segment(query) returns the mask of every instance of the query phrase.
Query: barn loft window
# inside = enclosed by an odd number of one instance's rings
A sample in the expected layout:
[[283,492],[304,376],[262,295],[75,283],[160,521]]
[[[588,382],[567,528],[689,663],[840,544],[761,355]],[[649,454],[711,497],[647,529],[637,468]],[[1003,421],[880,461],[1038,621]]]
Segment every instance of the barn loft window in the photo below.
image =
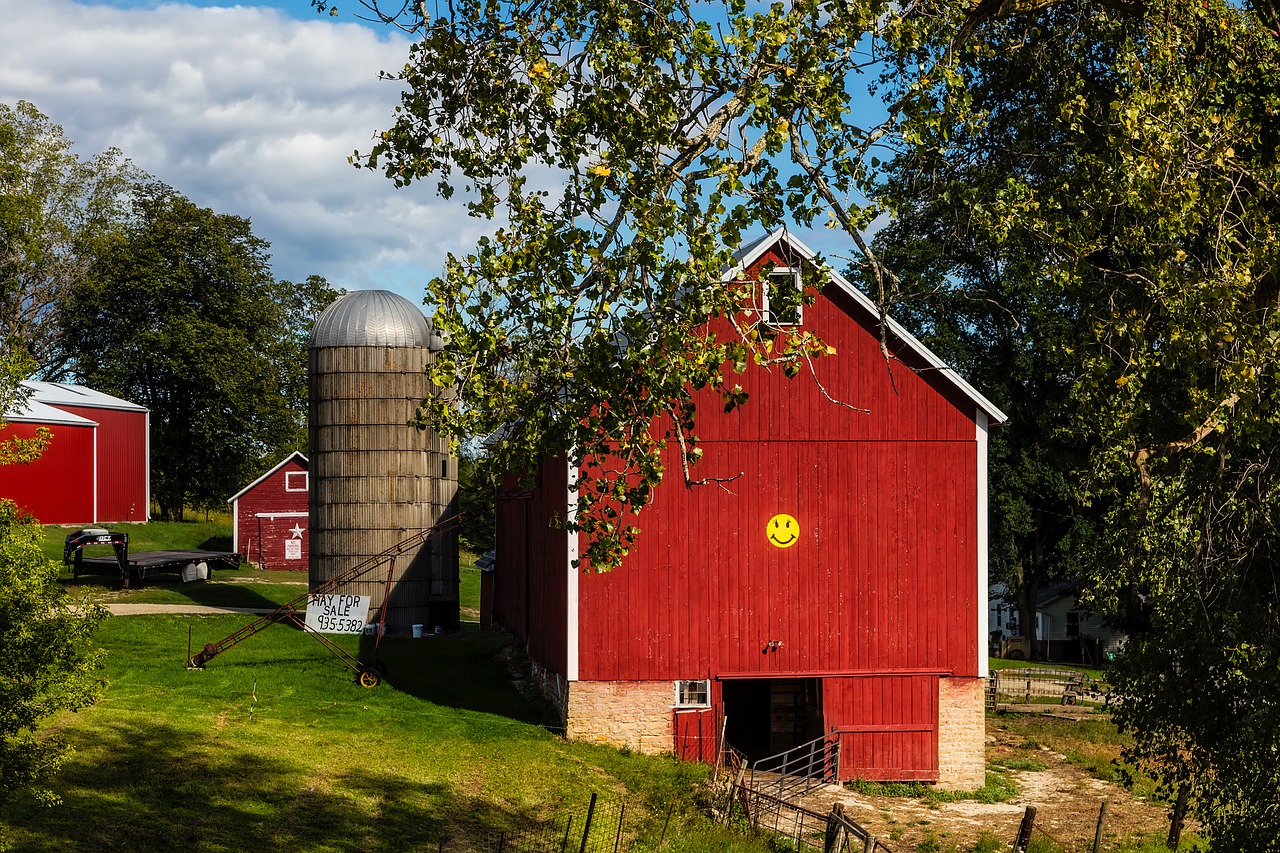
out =
[[767,275],[762,286],[762,319],[768,326],[792,326],[801,324],[803,307],[800,274],[798,269],[784,267],[776,268]]
[[680,680],[675,682],[675,706],[680,707],[706,707],[710,705],[710,680]]
[[294,472],[286,472],[285,477],[285,492],[306,492],[308,489],[308,472],[304,471],[296,471]]

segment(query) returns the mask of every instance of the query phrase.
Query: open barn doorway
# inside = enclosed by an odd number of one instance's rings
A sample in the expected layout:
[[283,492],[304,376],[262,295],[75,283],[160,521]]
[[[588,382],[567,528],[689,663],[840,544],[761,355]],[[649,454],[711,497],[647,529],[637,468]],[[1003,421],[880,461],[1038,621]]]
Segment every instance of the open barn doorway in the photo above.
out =
[[822,714],[821,680],[816,678],[784,679],[735,679],[722,681],[722,701],[725,718],[725,741],[752,762],[771,756],[821,737],[825,733]]

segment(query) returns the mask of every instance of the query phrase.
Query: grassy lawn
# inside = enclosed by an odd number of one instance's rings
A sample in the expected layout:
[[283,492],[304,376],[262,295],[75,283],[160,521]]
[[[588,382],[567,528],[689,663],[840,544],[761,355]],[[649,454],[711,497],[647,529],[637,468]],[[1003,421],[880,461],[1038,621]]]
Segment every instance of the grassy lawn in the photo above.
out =
[[[99,629],[98,640],[108,651],[106,696],[97,706],[53,720],[50,731],[71,743],[76,751],[53,785],[64,804],[49,809],[21,799],[0,807],[0,848],[7,839],[13,851],[295,850],[316,851],[437,851],[468,851],[488,833],[526,828],[534,821],[577,812],[577,831],[591,793],[599,793],[601,813],[614,815],[626,803],[625,837],[650,851],[766,851],[766,844],[709,823],[693,804],[707,768],[598,746],[568,743],[553,733],[545,704],[513,687],[508,636],[474,629],[437,639],[384,638],[379,655],[389,668],[385,683],[372,691],[355,685],[352,672],[305,633],[283,625],[273,626],[193,672],[183,666],[188,647],[222,639],[245,624],[249,616],[147,616],[112,617]],[[306,572],[263,571],[247,567],[188,584],[167,577],[120,590],[110,578],[89,576],[63,583],[102,602],[184,603],[273,608],[306,592]],[[224,522],[109,526],[130,532],[130,550],[230,548],[229,526]],[[460,568],[463,619],[478,615],[480,573],[467,553]],[[45,528],[45,552],[59,561],[66,528]],[[333,637],[347,651],[368,658],[372,637]]]
[[[583,807],[593,791],[606,803],[627,804],[626,834],[657,850],[764,851],[763,845],[708,823],[691,804],[706,768],[592,745],[567,743],[545,729],[546,708],[513,688],[504,659],[511,654],[505,635],[468,631],[439,640],[384,639],[381,653],[390,670],[383,685],[370,691],[353,684],[351,672],[304,633],[277,625],[192,672],[183,667],[189,629],[197,645],[226,636],[244,623],[243,617],[136,616],[111,618],[100,630],[99,640],[109,651],[107,696],[97,706],[59,719],[52,728],[77,748],[55,785],[65,804],[48,810],[15,801],[0,812],[15,851],[251,850],[366,851],[434,850],[446,838],[445,850],[471,850],[465,840]],[[341,636],[337,641],[353,653],[373,638]],[[675,811],[664,844],[656,843],[672,805]]]
[[[232,533],[229,518],[213,516],[211,521],[175,522],[153,522],[142,524],[105,524],[93,526],[129,533],[129,548],[131,552],[159,550],[199,550],[230,551],[232,547]],[[43,527],[44,539],[41,547],[48,558],[61,562],[66,535],[82,528],[50,526]],[[106,556],[112,553],[110,548],[103,546],[86,549],[86,556]]]
[[992,656],[988,660],[990,670],[1041,669],[1068,670],[1082,673],[1092,679],[1105,680],[1107,671],[1100,668],[1068,663],[1004,659]]

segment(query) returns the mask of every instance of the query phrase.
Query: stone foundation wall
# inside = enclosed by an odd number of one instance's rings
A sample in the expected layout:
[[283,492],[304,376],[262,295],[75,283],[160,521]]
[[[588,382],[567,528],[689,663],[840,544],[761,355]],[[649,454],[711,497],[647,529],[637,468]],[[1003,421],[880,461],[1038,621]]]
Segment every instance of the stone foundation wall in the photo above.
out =
[[642,753],[670,752],[673,748],[672,715],[674,687],[671,681],[619,682],[578,681],[569,683],[566,728],[566,737],[570,739],[627,747]]
[[980,678],[939,678],[939,711],[938,715],[939,769],[938,787],[952,790],[971,790],[985,785],[985,756],[986,736],[985,731],[984,680]]

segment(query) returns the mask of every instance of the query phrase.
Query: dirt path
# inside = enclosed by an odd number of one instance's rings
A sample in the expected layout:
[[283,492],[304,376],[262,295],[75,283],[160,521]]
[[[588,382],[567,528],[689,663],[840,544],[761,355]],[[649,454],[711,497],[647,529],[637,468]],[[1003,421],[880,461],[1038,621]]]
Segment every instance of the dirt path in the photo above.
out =
[[[1065,755],[1043,747],[1034,751],[1035,761],[1045,769],[1012,771],[1009,775],[1018,785],[1019,794],[1008,802],[987,804],[970,801],[932,804],[922,800],[900,797],[868,796],[833,787],[805,804],[810,808],[827,812],[837,800],[849,816],[883,841],[895,853],[910,853],[923,843],[923,849],[968,851],[984,834],[1006,844],[1012,843],[1027,805],[1037,807],[1036,828],[1068,850],[1091,849],[1101,803],[1106,800],[1108,807],[1102,850],[1109,850],[1119,842],[1168,832],[1167,807],[1136,798],[1123,788],[1095,778],[1069,762]],[[987,760],[990,764],[1028,756],[1028,751],[1013,734],[993,727],[988,732]],[[926,842],[931,838],[939,842],[936,848]]]

